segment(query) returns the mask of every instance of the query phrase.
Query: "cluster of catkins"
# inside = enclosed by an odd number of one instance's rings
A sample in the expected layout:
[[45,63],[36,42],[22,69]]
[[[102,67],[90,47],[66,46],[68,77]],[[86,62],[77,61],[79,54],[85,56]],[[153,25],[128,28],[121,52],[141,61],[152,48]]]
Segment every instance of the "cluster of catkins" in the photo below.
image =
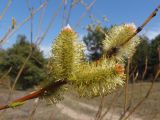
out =
[[48,83],[53,82],[59,80],[67,80],[67,85],[63,86],[62,89],[58,90],[55,94],[60,95],[63,88],[71,89],[78,92],[79,96],[86,97],[93,97],[107,94],[111,92],[120,86],[123,86],[126,77],[125,74],[125,70],[124,66],[127,59],[131,57],[134,54],[136,46],[139,44],[140,40],[138,36],[134,37],[128,41],[128,38],[136,32],[136,28],[134,24],[124,24],[110,28],[108,32],[107,32],[103,41],[103,57],[98,60],[93,62],[89,62],[85,60],[85,56],[83,52],[85,47],[83,44],[78,41],[77,33],[69,26],[63,28],[58,36],[55,40],[52,47],[52,54],[48,64],[48,74],[49,78]]

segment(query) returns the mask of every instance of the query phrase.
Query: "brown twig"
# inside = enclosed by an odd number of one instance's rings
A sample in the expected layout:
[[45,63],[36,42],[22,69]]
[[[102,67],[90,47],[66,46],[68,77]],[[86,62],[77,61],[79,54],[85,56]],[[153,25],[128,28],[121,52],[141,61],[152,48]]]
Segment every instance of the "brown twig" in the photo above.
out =
[[[7,103],[11,98],[13,96],[11,96],[14,90],[16,84],[20,76],[23,71],[23,70],[25,67],[28,61],[32,55],[33,54],[33,50],[31,46],[31,50],[29,54],[20,68],[20,70],[19,70],[17,75],[12,86],[11,85],[11,89],[8,96]],[[50,27],[47,27],[47,29],[44,34],[43,39],[42,37],[41,41],[42,43],[42,41],[47,33]],[[60,11],[58,10],[62,7],[59,7],[58,9],[54,14],[54,16],[52,19],[53,22],[53,19],[57,14],[57,11]],[[48,1],[49,0],[47,0],[40,6],[43,6],[44,7]],[[35,42],[36,42],[39,40],[37,39]],[[37,8],[36,12],[38,10]],[[48,24],[51,26],[50,24],[52,23]],[[38,44],[39,46],[40,44],[40,43]]]
[[[39,90],[23,97],[17,99],[11,102],[11,103],[18,102],[22,102],[32,99],[39,97],[41,97],[46,93],[44,92],[50,91],[50,90],[54,92],[54,91],[58,89],[63,85],[67,83],[67,81],[65,80],[60,80],[58,81],[57,81],[43,88],[42,88]],[[160,7],[159,5],[154,11],[146,20],[142,25],[142,26],[138,28],[136,32],[129,38],[128,37],[128,41],[133,38],[136,34],[140,32],[147,23],[155,16],[158,11],[158,10]],[[145,97],[146,98],[141,100],[143,101],[139,101],[141,102],[137,104],[135,108],[133,108],[133,110],[123,119],[126,120],[137,108],[137,106],[138,108],[149,95],[153,86],[153,82],[148,92]],[[0,110],[1,110],[5,109],[10,108],[10,104],[6,104],[8,105],[0,106]],[[94,3],[94,1],[95,1],[97,0],[94,0],[93,2],[93,4],[90,4],[89,6],[89,10],[91,6],[93,6]],[[157,78],[160,72],[160,69],[159,71],[155,78]],[[29,20],[28,19],[30,19],[30,17],[26,19],[28,20],[25,20],[25,22]],[[18,28],[17,26],[17,29],[21,26],[20,24]],[[42,5],[41,7],[38,9],[41,9]]]
[[[143,99],[132,109],[126,117],[125,118],[125,113],[123,118],[122,116],[120,120],[127,120],[136,110],[148,97],[150,94],[152,90],[154,83],[159,76],[160,74],[160,70],[159,68],[155,77],[152,81],[152,83],[148,91]],[[147,69],[147,63],[148,59],[146,62],[146,68],[144,69]],[[145,73],[145,70],[144,71]]]
[[7,11],[12,1],[13,0],[8,0],[8,2],[1,15],[0,16],[0,22]]
[[74,28],[75,29],[79,26],[82,20],[86,15],[87,13],[95,3],[97,1],[95,0],[94,0],[90,3],[91,4],[86,7],[86,11],[84,11],[78,20]]
[[55,19],[62,7],[63,3],[63,0],[59,5],[57,9],[53,14],[51,20],[48,25],[44,33],[43,33],[42,37],[38,37],[38,38],[35,42],[35,43],[38,47],[44,39],[47,34],[49,30],[53,25]]
[[129,75],[130,63],[130,59],[128,59],[127,70],[127,76],[125,84],[125,92],[124,97],[125,95],[125,99],[124,102],[125,100],[124,105],[124,112],[125,114],[128,102],[128,87]]
[[67,16],[67,2],[69,1],[65,0],[62,0],[64,5],[63,9],[63,13],[62,24],[62,29],[65,25],[66,27],[67,22],[66,24]]
[[41,14],[39,20],[38,26],[38,30],[35,37],[36,37],[35,40],[38,40],[40,36],[40,34],[42,23],[44,16],[44,15],[47,5],[42,9]]
[[101,116],[103,107],[104,106],[104,102],[105,98],[104,100],[105,96],[103,95],[102,95],[100,100],[100,104],[98,110],[96,114],[95,120],[99,120]]
[[118,96],[118,91],[116,91],[116,93],[113,97],[112,101],[109,106],[107,110],[105,111],[104,112],[99,119],[100,120],[102,120],[107,114],[115,103],[117,99],[122,93],[121,91],[119,95]]
[[124,119],[121,120],[126,120],[135,112],[137,108],[139,108],[142,103],[148,98],[152,90],[154,83],[154,82],[158,77],[160,75],[160,71],[159,69],[155,77],[152,81],[152,83],[148,91],[143,99],[132,109],[126,117],[124,117]]
[[[33,54],[32,43],[31,46],[31,50],[29,54],[20,68],[20,70],[19,70],[17,75],[12,86],[11,87],[11,91],[10,89],[9,95],[7,101],[9,101],[10,100],[12,96],[11,96],[15,87],[16,84],[20,76],[23,71],[23,70],[25,67],[28,61],[32,55]],[[41,4],[39,8],[32,12],[32,16],[31,14],[30,17],[31,19],[36,12],[37,10],[37,12],[42,8],[45,6],[48,1],[49,0],[47,0],[42,4]]]
[[144,71],[142,77],[142,81],[143,81],[147,72],[148,66],[148,58],[146,56],[145,62],[145,66]]
[[8,36],[11,32],[12,31],[10,27],[8,30],[0,41],[0,46],[2,46],[6,41]]
[[5,109],[10,108],[10,104],[18,102],[24,102],[28,100],[30,100],[36,98],[42,97],[46,95],[45,94],[52,91],[53,92],[54,92],[62,86],[62,85],[67,84],[67,80],[60,80],[56,81],[45,87],[40,89],[40,90],[33,92],[25,96],[19,98],[13,101],[9,104],[2,106],[0,106],[0,110],[1,110]]
[[29,117],[29,120],[33,120],[33,117],[39,104],[39,98],[36,98],[34,102],[35,102],[35,104]]
[[157,49],[158,53],[158,61],[159,59],[158,65],[158,69],[160,69],[160,44]]
[[[128,79],[134,79],[134,76],[137,69],[137,64],[133,69],[131,66],[131,71],[129,76],[131,77]],[[132,81],[133,83],[133,80]]]
[[[153,19],[156,15],[159,9],[160,9],[160,5],[158,5],[158,7],[149,15],[149,17],[143,22],[142,25],[137,28],[137,30],[130,36],[127,38],[127,40],[124,41],[122,44],[120,44],[119,46],[116,46],[116,48],[118,48],[123,46],[127,43],[140,32],[141,32],[145,26],[151,21],[151,19]],[[109,49],[107,53],[111,56],[113,54],[115,53],[113,52],[113,48],[110,49],[110,50]],[[110,54],[111,54],[111,55]]]
[[26,59],[25,60],[22,66],[17,75],[13,84],[11,88],[11,91],[14,89],[17,82],[26,64],[32,55],[32,52],[30,52],[30,53]]
[[[131,107],[132,103],[132,102],[131,100],[129,107],[128,105],[127,110],[125,110],[123,114],[120,116],[119,120],[122,120],[125,116],[127,112],[128,112]],[[147,67],[148,63],[147,65],[148,60],[147,58],[146,63],[146,65],[144,70],[143,75],[145,75],[147,70]],[[136,75],[134,79],[133,77],[133,82],[138,78],[138,75]],[[140,83],[140,90],[141,92],[142,84],[142,83]],[[132,87],[133,90],[134,85],[133,83]],[[133,97],[133,94],[131,94],[131,97]]]
[[33,14],[34,15],[38,12],[46,5],[47,1],[46,1],[40,5],[37,9],[33,11],[32,16],[30,16],[30,15],[23,21],[18,25],[14,27],[16,28],[10,30],[9,28],[9,33],[8,31],[6,35],[5,33],[5,37],[2,37],[4,38],[0,40],[0,45],[3,45],[15,32],[28,21],[32,18]]
[[130,40],[136,35],[143,30],[144,27],[149,23],[151,19],[155,17],[157,13],[160,8],[160,5],[158,5],[158,6],[149,16],[142,24],[143,25],[139,26],[135,32],[135,33],[132,34],[125,42],[120,45],[121,46],[122,46],[128,42]]
[[0,78],[0,81],[4,79],[10,72],[12,69],[12,67],[10,67],[6,73]]
[[[135,81],[137,80],[138,77],[138,74],[135,75],[135,76],[133,76],[133,79],[132,79],[132,85],[131,85],[131,101],[130,101],[130,106],[132,106],[132,103],[133,103],[133,98],[134,98],[134,89],[135,87],[134,86],[135,85]],[[134,74],[133,74],[134,75]]]
[[131,104],[128,106],[127,107],[128,103],[128,82],[130,77],[129,73],[130,63],[131,62],[129,58],[128,60],[127,69],[127,77],[125,85],[124,99],[124,108],[123,106],[124,110],[119,119],[120,120],[125,116],[127,112],[130,108]]
[[140,93],[142,93],[143,85],[142,84],[144,81],[145,76],[147,72],[148,66],[148,59],[146,55],[145,63],[145,67],[142,75],[142,79],[140,81]]
[[[92,13],[90,9],[88,9],[88,7],[86,3],[85,4],[84,0],[80,0],[80,3],[85,7],[87,11],[90,15],[90,17],[93,24],[95,20],[96,25],[98,23],[96,18],[93,13]],[[106,33],[100,26],[99,28],[99,32],[103,33],[101,34],[106,34]],[[92,31],[92,30],[91,29],[91,31]]]
[[5,79],[11,71],[12,69],[12,68],[11,66],[5,74],[4,72],[4,74],[0,79],[0,85],[8,86],[7,87],[8,89],[10,85],[10,81],[7,85],[3,82],[3,79]]

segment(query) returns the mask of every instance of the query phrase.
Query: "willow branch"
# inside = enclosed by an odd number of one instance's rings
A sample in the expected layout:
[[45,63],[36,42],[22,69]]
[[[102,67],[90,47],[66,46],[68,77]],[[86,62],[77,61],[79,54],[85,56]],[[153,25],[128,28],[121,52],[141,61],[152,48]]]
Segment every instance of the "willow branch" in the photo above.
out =
[[[58,80],[60,81],[56,81],[45,87],[40,89],[40,90],[34,92],[22,97],[17,99],[13,101],[9,104],[1,106],[0,105],[0,110],[1,110],[5,109],[10,108],[10,104],[18,102],[25,102],[25,101],[40,97],[44,96],[45,93],[49,91],[55,92],[58,89],[65,84],[67,84],[67,81],[65,80]],[[160,7],[160,5],[159,5],[146,20],[141,26],[137,28],[136,32],[130,37],[129,36],[128,40],[124,43],[122,45],[124,44],[131,39],[142,30],[147,23],[155,16],[158,11],[158,10]],[[139,102],[136,106],[124,119],[125,120],[138,108],[149,95],[153,86],[153,82],[152,84],[144,99],[141,99],[143,100]],[[89,10],[91,6],[93,6],[95,0],[94,0],[92,4],[91,3],[88,8]],[[159,71],[154,80],[157,78],[160,72],[160,71]],[[20,24],[18,28],[17,26],[17,29],[21,26]],[[27,19],[28,20],[29,20],[31,16]],[[41,9],[41,8],[42,7],[38,8]]]
[[[136,31],[130,36],[126,39],[128,40],[124,40],[126,41],[124,42],[118,46],[116,48],[122,47],[123,46],[127,43],[140,32],[141,32],[146,25],[155,17],[160,8],[160,5],[158,5],[158,6],[149,16],[142,24],[142,25],[138,27]],[[109,55],[110,56],[115,53],[113,53],[113,49],[115,49],[115,48],[112,48],[107,52]]]
[[62,86],[68,83],[67,82],[66,80],[59,80],[57,81],[56,81],[43,88],[41,88],[41,89],[31,93],[27,95],[14,100],[15,101],[13,101],[6,105],[0,106],[0,110],[7,109],[7,108],[11,108],[10,105],[14,103],[20,102],[24,102],[28,100],[30,100],[36,98],[42,97],[45,96],[46,93],[49,92],[53,92],[53,93],[57,90]]
[[143,29],[151,20],[152,19],[156,16],[157,13],[160,8],[160,5],[158,5],[158,6],[149,16],[142,24],[143,25],[139,26],[135,32],[136,33],[132,33],[134,34],[128,38],[125,42],[121,44],[122,46],[126,43],[136,35],[143,30]]
[[[33,53],[32,47],[31,45],[31,50],[29,54],[20,68],[20,70],[19,70],[17,75],[12,86],[11,85],[11,89],[9,93],[8,102],[10,100],[11,96],[12,93],[18,80],[20,76],[23,71],[24,67],[25,69],[26,64],[32,55]],[[30,19],[33,17],[34,13],[35,14],[41,9],[45,6],[46,6],[46,5],[48,1],[49,0],[47,0],[42,4],[41,4],[39,8],[32,12],[32,16],[31,14],[30,17],[27,18]]]
[[[9,101],[11,99],[11,95],[19,78],[21,74],[23,71],[23,70],[25,67],[28,61],[32,55],[34,51],[33,50],[31,46],[31,50],[29,54],[25,60],[23,64],[18,72],[18,73],[13,84],[9,93],[9,96],[7,101]],[[49,26],[44,34],[43,39],[41,39],[41,43],[42,42],[49,29]],[[35,45],[37,43],[38,39],[35,41]],[[56,17],[57,11],[53,14],[55,14]],[[44,2],[46,3],[49,1],[47,0]],[[43,3],[45,6],[47,5]],[[39,42],[38,47],[40,44]],[[33,17],[33,12],[32,15]],[[53,17],[52,20],[53,22]],[[51,27],[51,22],[50,25]],[[41,4],[41,6],[42,6],[42,5]],[[60,4],[60,6],[61,6],[61,5]],[[59,8],[58,9],[59,11]]]

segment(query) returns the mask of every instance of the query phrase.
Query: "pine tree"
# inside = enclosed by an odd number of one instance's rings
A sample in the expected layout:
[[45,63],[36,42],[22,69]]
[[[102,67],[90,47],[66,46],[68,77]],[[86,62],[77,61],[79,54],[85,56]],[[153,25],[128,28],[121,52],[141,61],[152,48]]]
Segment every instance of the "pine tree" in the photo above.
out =
[[[19,70],[20,70],[22,65],[29,54],[30,54],[31,50],[31,44],[27,41],[25,36],[21,35],[20,34],[17,38],[17,42],[13,45],[13,47],[7,49],[5,52],[6,53],[1,60],[0,65],[1,71],[6,71],[11,67],[13,68],[9,74],[11,77],[12,78],[11,80],[13,83],[17,75]],[[45,78],[46,74],[44,68],[45,62],[46,62],[45,58],[44,58],[42,53],[36,46],[32,45],[32,46],[34,50],[32,55],[28,62],[27,62],[19,79],[16,87],[18,88],[25,89],[32,87],[35,85],[36,85]]]

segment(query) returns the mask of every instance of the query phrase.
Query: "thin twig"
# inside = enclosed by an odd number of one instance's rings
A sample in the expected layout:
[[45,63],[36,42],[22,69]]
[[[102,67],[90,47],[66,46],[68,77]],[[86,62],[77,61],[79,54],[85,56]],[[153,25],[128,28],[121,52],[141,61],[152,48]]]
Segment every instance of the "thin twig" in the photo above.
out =
[[64,5],[63,12],[62,25],[62,29],[65,25],[66,27],[67,14],[67,2],[69,1],[65,0],[62,0]]
[[[142,24],[142,25],[138,27],[136,31],[130,36],[121,44],[118,46],[115,47],[119,48],[117,47],[122,47],[123,46],[127,43],[140,32],[143,30],[143,29],[151,20],[152,19],[156,16],[157,13],[160,8],[160,5],[158,5],[158,6],[149,16]],[[112,47],[110,50],[109,49],[107,53],[111,54],[112,52]],[[111,55],[110,54],[110,56],[111,56]]]
[[[93,13],[92,13],[90,9],[88,9],[88,7],[86,3],[85,4],[84,0],[80,0],[80,2],[86,9],[89,14],[90,14],[92,22],[94,23],[95,20],[97,22],[96,18]],[[106,33],[100,26],[99,28],[99,32],[100,32],[104,34],[106,34]]]
[[139,108],[142,103],[148,98],[152,90],[154,84],[154,80],[155,82],[156,80],[160,74],[160,70],[159,70],[156,75],[154,79],[153,78],[152,83],[148,91],[143,99],[131,110],[127,116],[123,119],[121,120],[127,120],[137,109],[138,108]]
[[159,59],[158,65],[158,69],[160,69],[160,44],[157,49],[158,51],[158,61]]
[[[128,79],[134,79],[134,76],[137,69],[137,65],[133,68],[131,68],[131,71],[129,76],[131,77]],[[133,83],[133,80],[132,81]]]
[[100,100],[100,104],[98,110],[96,114],[95,120],[99,120],[99,119],[101,116],[104,105],[104,102],[105,98],[104,100],[105,96],[103,95],[102,95]]
[[142,93],[143,85],[142,84],[144,81],[145,76],[147,72],[148,66],[148,59],[146,55],[145,63],[145,67],[142,75],[142,79],[140,81],[140,93]]
[[114,104],[116,102],[117,98],[118,97],[122,94],[122,92],[118,95],[118,91],[116,91],[116,93],[113,97],[111,101],[112,101],[109,106],[107,110],[105,111],[104,112],[99,119],[100,120],[102,120],[107,114],[110,110]]
[[30,52],[30,53],[26,59],[25,60],[22,66],[17,75],[11,88],[11,91],[13,91],[13,89],[14,89],[17,82],[20,76],[23,71],[24,68],[26,64],[30,58],[32,54],[32,52]]
[[158,6],[149,16],[142,24],[143,25],[139,26],[135,32],[135,33],[132,34],[125,42],[120,45],[121,46],[123,46],[125,44],[135,36],[140,32],[143,30],[143,29],[150,21],[152,19],[156,16],[157,13],[160,8],[160,5],[158,5]]
[[30,40],[31,42],[30,41],[31,45],[31,49],[32,49],[33,35],[33,7],[30,6],[29,1],[30,0],[26,0],[26,2],[28,9],[30,13],[31,18],[30,21]]
[[[130,104],[124,112],[120,117],[119,120],[121,120],[125,117],[126,113],[130,110],[128,109],[131,108],[132,102],[131,100]],[[146,66],[143,73],[145,76],[145,73],[147,70],[146,71],[147,67],[147,63],[146,61]],[[138,74],[134,77],[136,78],[133,78],[133,82],[138,78]],[[140,90],[141,92],[142,84],[142,83],[140,83]],[[134,85],[133,83],[132,87],[132,89]],[[130,96],[133,97],[133,94]],[[132,92],[133,92],[133,91],[132,90]]]
[[124,97],[125,95],[124,106],[124,112],[125,114],[126,110],[128,102],[128,87],[129,75],[130,61],[130,59],[128,59],[127,70],[127,76],[125,84],[125,92]]
[[[60,80],[58,81],[57,81],[51,84],[50,85],[40,89],[40,90],[37,91],[23,97],[17,99],[11,102],[11,104],[15,102],[22,102],[32,99],[39,97],[41,97],[45,94],[44,93],[51,90],[54,91],[58,89],[63,85],[67,83],[67,81],[65,80]],[[158,10],[160,6],[157,6],[159,7],[155,10],[156,11],[152,13],[151,17],[148,18],[144,23],[145,24],[142,24],[141,28],[142,28],[154,17]],[[144,102],[143,101],[146,99],[143,100],[139,103],[138,103],[134,109],[126,116],[124,120],[125,120],[134,112],[137,107],[139,107],[140,104]],[[8,105],[0,106],[0,110],[10,108],[10,104],[6,104]],[[151,90],[153,86],[153,82],[152,85],[148,92],[149,93],[147,93],[145,98],[146,98],[148,97]],[[129,40],[133,37],[142,30],[139,30],[140,28],[137,29],[138,33],[137,31],[130,39],[129,37]],[[157,75],[158,78],[159,72],[160,74],[160,70]],[[91,5],[93,5],[92,3]]]
[[10,27],[8,30],[0,41],[0,48],[7,40],[7,38],[12,31]]
[[[136,79],[137,81],[138,75],[137,73],[135,76],[133,76],[131,88],[131,97],[130,106],[132,106],[134,95],[134,90],[135,86],[134,88],[135,84]],[[134,75],[134,74],[133,73],[133,75]]]
[[[14,90],[16,84],[19,78],[25,67],[25,66],[32,55],[33,54],[33,50],[31,46],[31,50],[29,54],[20,68],[20,70],[19,70],[17,75],[12,86],[11,87],[7,101],[9,101],[10,100],[12,96],[11,96]],[[47,0],[42,4],[40,5],[42,6],[46,5],[46,2]],[[34,15],[33,12],[31,17]],[[40,6],[39,9],[41,8]],[[45,4],[44,5],[44,3],[45,3]],[[37,10],[38,10],[38,9],[37,8]],[[34,11],[34,13],[35,13],[35,12]],[[31,45],[32,47],[32,44]]]
[[39,104],[39,98],[36,98],[34,102],[35,102],[34,108],[33,109],[29,117],[29,120],[33,120],[33,117],[36,111]]
[[12,69],[12,67],[10,67],[6,73],[0,78],[0,81],[4,79],[10,72]]
[[[13,84],[9,93],[9,95],[7,101],[9,101],[10,100],[12,96],[11,96],[14,90],[16,84],[20,76],[23,71],[23,69],[24,69],[26,64],[32,55],[33,53],[33,51],[32,48],[29,54],[25,60],[23,64],[18,72],[18,73]],[[47,32],[43,34],[46,35],[50,27],[48,27],[46,31]],[[53,15],[56,16],[57,10],[56,13]],[[44,35],[43,39],[45,37]],[[40,44],[41,43],[37,44],[40,45]],[[41,41],[43,40],[42,38]],[[47,1],[49,0],[45,0]],[[59,9],[58,8],[58,10],[59,10]],[[37,41],[36,40],[36,42],[37,42]]]
[[90,4],[91,5],[87,6],[86,11],[84,11],[78,20],[74,28],[75,29],[79,26],[82,20],[86,15],[87,13],[95,3],[96,1],[97,0],[93,0]]
[[49,23],[47,27],[45,32],[43,33],[42,37],[39,37],[35,42],[35,43],[38,47],[44,39],[47,34],[49,30],[53,25],[54,21],[56,17],[60,11],[62,7],[63,3],[63,1],[62,1],[55,12],[54,12],[50,22]]
[[42,9],[42,10],[39,21],[38,25],[38,29],[37,33],[35,37],[35,40],[39,39],[40,35],[41,28],[43,19],[44,18],[44,14],[48,4]]
[[8,2],[1,15],[0,16],[0,21],[1,21],[3,17],[6,13],[9,7],[12,2],[12,0],[8,0]]
[[5,33],[5,37],[2,37],[4,38],[0,40],[0,45],[3,45],[15,32],[28,21],[32,18],[32,16],[33,16],[38,12],[46,5],[46,1],[43,3],[35,10],[34,9],[33,13],[31,17],[30,15],[18,25],[14,27],[16,28],[12,29],[9,29],[9,33],[8,31],[6,35]]
[[7,102],[11,99],[12,95],[13,92],[16,84],[20,76],[23,71],[23,69],[24,69],[26,64],[30,58],[32,54],[32,52],[30,52],[30,53],[26,59],[25,60],[23,64],[18,72],[17,76],[16,77],[12,86],[11,87],[8,97]]
[[13,101],[8,104],[1,106],[0,105],[0,110],[6,109],[11,107],[10,106],[10,105],[17,102],[24,102],[28,100],[30,100],[36,98],[42,97],[46,95],[45,94],[51,91],[54,92],[61,87],[66,84],[67,84],[67,80],[59,80],[57,81],[56,81],[45,87],[40,89],[41,90],[38,90],[27,95],[19,98]]
[[71,14],[72,6],[73,0],[71,0],[70,3],[70,4],[67,17],[66,20],[66,24],[69,24],[69,22]]
[[147,72],[148,66],[148,58],[146,56],[145,62],[145,66],[144,71],[142,77],[142,81],[143,81]]

